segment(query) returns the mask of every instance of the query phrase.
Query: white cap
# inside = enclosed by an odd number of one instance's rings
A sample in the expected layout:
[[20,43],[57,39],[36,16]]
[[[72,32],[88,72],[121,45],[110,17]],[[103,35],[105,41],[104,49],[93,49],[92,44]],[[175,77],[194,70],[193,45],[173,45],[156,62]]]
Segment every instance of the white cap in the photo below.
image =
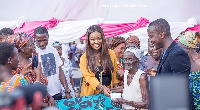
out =
[[140,56],[140,49],[139,49],[136,47],[130,47],[126,49],[125,54],[127,52],[131,52],[132,53],[140,60],[141,59]]

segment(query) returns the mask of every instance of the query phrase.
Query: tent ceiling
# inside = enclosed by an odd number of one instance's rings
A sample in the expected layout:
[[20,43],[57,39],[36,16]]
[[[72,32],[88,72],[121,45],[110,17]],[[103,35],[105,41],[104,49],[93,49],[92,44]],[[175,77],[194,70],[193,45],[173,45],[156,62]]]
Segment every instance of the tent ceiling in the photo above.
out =
[[38,21],[47,20],[53,17],[63,20],[84,20],[98,18],[100,17],[105,18],[106,21],[116,21],[129,22],[133,22],[140,18],[140,17],[144,17],[152,21],[156,19],[161,17],[166,19],[170,22],[185,22],[188,18],[193,17],[197,18],[197,21],[200,22],[200,10],[199,6],[200,2],[199,0],[165,0],[167,1],[159,0],[109,0],[111,1],[105,0],[0,0],[0,21],[8,21],[17,20],[18,17],[25,16],[26,21]]

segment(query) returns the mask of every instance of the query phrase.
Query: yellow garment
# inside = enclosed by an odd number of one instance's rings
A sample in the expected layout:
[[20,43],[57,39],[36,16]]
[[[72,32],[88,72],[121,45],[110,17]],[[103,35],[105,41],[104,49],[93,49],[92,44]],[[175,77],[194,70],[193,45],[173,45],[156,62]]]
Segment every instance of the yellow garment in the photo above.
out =
[[[100,83],[96,77],[95,78],[95,73],[94,73],[89,70],[88,72],[86,61],[87,61],[86,57],[86,53],[85,53],[81,56],[80,61],[80,69],[83,75],[83,81],[81,89],[81,93],[80,96],[87,96],[97,94],[101,91],[99,90],[96,89],[98,84]],[[112,78],[111,85],[110,84],[109,88],[113,88],[113,87],[115,83],[119,83],[119,82],[116,76],[117,68],[117,59],[115,54],[114,51],[109,49],[108,52],[109,50],[110,57],[112,61],[114,69],[114,71],[110,74],[112,74]]]

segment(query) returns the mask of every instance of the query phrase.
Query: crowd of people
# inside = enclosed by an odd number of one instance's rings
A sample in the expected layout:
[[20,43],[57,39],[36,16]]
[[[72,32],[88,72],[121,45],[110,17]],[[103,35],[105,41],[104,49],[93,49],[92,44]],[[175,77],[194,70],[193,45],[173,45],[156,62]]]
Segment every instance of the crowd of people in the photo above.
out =
[[[145,110],[149,109],[151,87],[150,89],[149,84],[150,77],[166,76],[177,77],[182,76],[188,78],[189,82],[187,86],[190,88],[191,105],[191,109],[200,110],[200,90],[199,86],[200,82],[199,78],[200,72],[200,57],[199,53],[200,43],[200,33],[191,31],[183,32],[178,36],[176,42],[172,39],[170,31],[170,26],[165,19],[160,18],[150,23],[147,30],[148,36],[148,55],[143,56],[140,47],[140,41],[137,36],[131,35],[126,39],[120,36],[113,37],[112,39],[106,40],[103,30],[99,25],[92,25],[87,30],[85,43],[81,39],[79,45],[72,41],[69,45],[68,58],[62,58],[62,44],[57,41],[52,44],[52,45],[48,43],[49,37],[48,30],[44,27],[39,27],[34,30],[34,35],[33,37],[23,32],[14,33],[12,29],[6,28],[0,29],[0,92],[5,93],[11,92],[21,86],[35,84],[40,84],[45,86],[47,90],[46,97],[41,101],[40,108],[42,109],[49,106],[55,106],[59,107],[59,102],[55,100],[64,100],[66,101],[76,97],[75,93],[73,77],[74,73],[72,68],[80,68],[82,75],[82,83],[80,97],[86,97],[83,99],[87,103],[84,107],[91,107],[91,109],[101,108],[120,109]],[[38,63],[37,67],[33,67],[32,57],[33,53],[38,53]],[[97,103],[90,100],[97,99],[103,101],[110,100],[110,103],[97,102],[98,107],[96,106],[92,106],[91,103]],[[113,98],[114,94],[112,93],[119,93],[121,97]],[[35,108],[30,105],[26,105],[26,109]],[[68,104],[68,106],[76,106],[72,105]],[[101,100],[97,98],[101,97]]]

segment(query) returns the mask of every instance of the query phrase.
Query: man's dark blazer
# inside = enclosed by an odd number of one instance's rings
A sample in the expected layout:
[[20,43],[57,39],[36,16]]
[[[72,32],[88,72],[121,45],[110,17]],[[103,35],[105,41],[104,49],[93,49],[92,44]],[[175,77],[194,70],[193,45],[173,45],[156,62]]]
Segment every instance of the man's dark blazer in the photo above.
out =
[[156,75],[160,76],[167,75],[171,75],[175,76],[180,75],[186,75],[188,78],[190,71],[190,66],[191,68],[190,60],[188,55],[182,47],[177,44],[177,43],[173,41],[166,51],[163,57],[161,57],[160,61],[158,66]]

